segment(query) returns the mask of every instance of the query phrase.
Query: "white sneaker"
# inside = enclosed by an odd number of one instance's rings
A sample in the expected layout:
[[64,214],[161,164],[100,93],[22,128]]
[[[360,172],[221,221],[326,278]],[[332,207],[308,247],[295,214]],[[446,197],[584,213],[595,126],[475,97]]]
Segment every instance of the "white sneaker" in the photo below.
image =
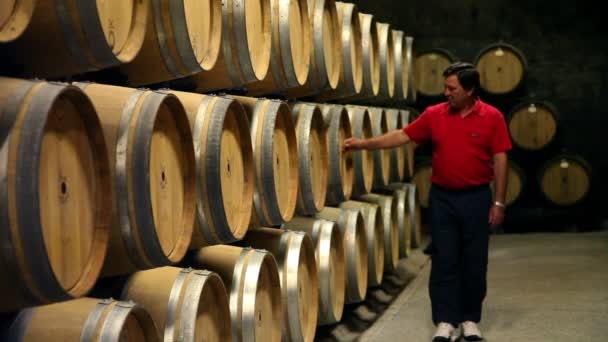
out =
[[466,321],[462,323],[462,327],[463,337],[465,341],[482,341],[483,339],[481,332],[476,323],[472,321]]
[[441,322],[437,326],[437,328],[432,340],[432,342],[452,342],[457,340],[458,336],[455,327],[449,323]]

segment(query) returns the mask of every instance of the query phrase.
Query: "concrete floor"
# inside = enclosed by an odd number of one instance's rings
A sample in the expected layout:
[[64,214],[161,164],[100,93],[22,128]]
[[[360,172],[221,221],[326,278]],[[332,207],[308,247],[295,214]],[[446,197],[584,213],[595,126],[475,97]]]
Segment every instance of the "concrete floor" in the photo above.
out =
[[[484,303],[484,312],[480,326],[488,342],[529,341],[582,341],[589,342],[606,340],[608,335],[608,232],[588,233],[561,233],[506,235],[495,235],[491,236],[488,281],[488,294]],[[434,331],[427,288],[431,261],[427,260],[418,275],[371,326],[360,336],[359,341],[430,341]]]

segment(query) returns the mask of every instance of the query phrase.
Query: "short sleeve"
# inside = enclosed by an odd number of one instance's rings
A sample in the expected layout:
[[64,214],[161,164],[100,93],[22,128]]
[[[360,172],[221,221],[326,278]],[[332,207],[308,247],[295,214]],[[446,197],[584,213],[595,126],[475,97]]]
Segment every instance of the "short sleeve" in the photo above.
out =
[[431,137],[431,115],[429,111],[425,110],[420,116],[408,125],[403,128],[403,130],[411,140],[418,144],[423,142]]
[[511,150],[512,146],[511,140],[506,126],[505,120],[502,114],[498,113],[496,122],[495,130],[494,134],[491,149],[492,147],[492,153],[495,154],[505,152]]

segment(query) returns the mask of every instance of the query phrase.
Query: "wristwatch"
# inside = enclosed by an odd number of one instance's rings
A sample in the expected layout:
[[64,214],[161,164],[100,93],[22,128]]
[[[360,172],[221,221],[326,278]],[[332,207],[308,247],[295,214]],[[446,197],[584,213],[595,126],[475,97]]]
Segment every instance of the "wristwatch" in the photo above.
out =
[[499,201],[495,201],[494,203],[494,207],[495,206],[505,209],[503,208],[506,208],[505,204]]

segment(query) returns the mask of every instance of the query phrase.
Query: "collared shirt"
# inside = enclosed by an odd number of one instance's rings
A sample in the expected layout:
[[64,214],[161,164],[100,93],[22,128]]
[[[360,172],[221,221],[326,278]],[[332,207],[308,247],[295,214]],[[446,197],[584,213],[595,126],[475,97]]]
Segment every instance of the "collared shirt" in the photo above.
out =
[[460,112],[456,113],[451,113],[447,102],[442,103],[428,107],[417,119],[403,129],[410,139],[417,143],[421,143],[426,140],[431,139],[433,147],[433,167],[431,181],[440,186],[451,189],[462,189],[491,182],[494,178],[493,165],[493,154],[509,151],[512,147],[504,117],[500,111],[494,107],[477,99],[470,114],[462,117]]

